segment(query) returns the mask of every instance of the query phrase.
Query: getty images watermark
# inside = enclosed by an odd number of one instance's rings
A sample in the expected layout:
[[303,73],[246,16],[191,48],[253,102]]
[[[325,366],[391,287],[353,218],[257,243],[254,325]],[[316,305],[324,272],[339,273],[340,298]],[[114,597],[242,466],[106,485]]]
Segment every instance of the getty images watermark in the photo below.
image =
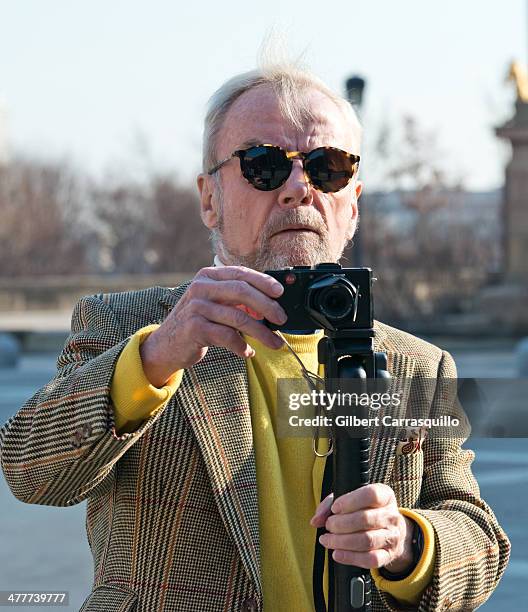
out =
[[404,379],[368,379],[332,380],[311,389],[305,379],[282,379],[277,382],[277,432],[279,437],[310,437],[321,428],[329,434],[351,437],[364,437],[367,429],[370,437],[400,437],[411,428],[427,430],[427,437],[455,438],[480,437],[528,437],[528,412],[525,407],[528,394],[528,379],[425,379],[416,377]]
[[383,427],[459,427],[460,419],[447,414],[434,418],[406,417],[397,417],[391,412],[381,415],[377,414],[366,416],[361,416],[352,409],[349,414],[338,413],[337,408],[360,408],[375,412],[383,409],[398,409],[402,404],[402,392],[385,393],[375,392],[370,393],[366,392],[361,393],[340,391],[330,392],[314,389],[309,392],[301,393],[289,393],[288,405],[289,411],[297,411],[304,407],[313,407],[321,413],[310,417],[291,414],[288,418],[288,422],[291,427]]

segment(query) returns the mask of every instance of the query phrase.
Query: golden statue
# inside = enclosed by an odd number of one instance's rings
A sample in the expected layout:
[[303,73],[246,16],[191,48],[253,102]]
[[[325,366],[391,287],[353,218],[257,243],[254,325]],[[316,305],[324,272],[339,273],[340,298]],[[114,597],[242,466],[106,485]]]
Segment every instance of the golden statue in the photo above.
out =
[[515,81],[517,93],[517,99],[523,102],[528,103],[528,76],[524,67],[517,61],[513,61],[510,66],[509,72],[506,80],[511,80]]

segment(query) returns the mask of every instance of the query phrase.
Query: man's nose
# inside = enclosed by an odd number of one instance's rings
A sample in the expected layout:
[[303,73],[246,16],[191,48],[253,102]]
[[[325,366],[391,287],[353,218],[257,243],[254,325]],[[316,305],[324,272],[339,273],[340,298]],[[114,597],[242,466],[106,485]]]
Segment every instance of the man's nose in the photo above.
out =
[[292,170],[287,180],[281,189],[279,196],[279,203],[281,207],[292,207],[302,205],[309,205],[313,202],[312,188],[305,174],[301,159],[294,159]]

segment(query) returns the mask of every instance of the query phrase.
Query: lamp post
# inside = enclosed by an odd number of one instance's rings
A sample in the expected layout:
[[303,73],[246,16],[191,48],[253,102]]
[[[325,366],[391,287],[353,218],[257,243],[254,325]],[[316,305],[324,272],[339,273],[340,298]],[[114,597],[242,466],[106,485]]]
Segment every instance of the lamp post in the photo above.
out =
[[346,82],[346,92],[348,101],[360,112],[363,99],[363,95],[366,82],[364,79],[358,76],[353,76],[348,78]]
[[[363,96],[366,82],[363,78],[355,75],[348,78],[345,83],[347,99],[353,107],[360,117],[363,100]],[[354,245],[352,251],[353,265],[356,267],[363,267],[363,252],[361,240],[361,233],[358,226],[354,239]]]

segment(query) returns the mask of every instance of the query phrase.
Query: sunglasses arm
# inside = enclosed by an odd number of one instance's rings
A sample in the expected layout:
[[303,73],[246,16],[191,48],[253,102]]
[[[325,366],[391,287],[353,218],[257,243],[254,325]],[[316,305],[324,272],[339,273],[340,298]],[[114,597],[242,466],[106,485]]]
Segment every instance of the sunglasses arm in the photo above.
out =
[[224,165],[234,157],[238,155],[238,151],[236,151],[228,157],[221,161],[210,169],[206,174],[211,175],[218,171]]

